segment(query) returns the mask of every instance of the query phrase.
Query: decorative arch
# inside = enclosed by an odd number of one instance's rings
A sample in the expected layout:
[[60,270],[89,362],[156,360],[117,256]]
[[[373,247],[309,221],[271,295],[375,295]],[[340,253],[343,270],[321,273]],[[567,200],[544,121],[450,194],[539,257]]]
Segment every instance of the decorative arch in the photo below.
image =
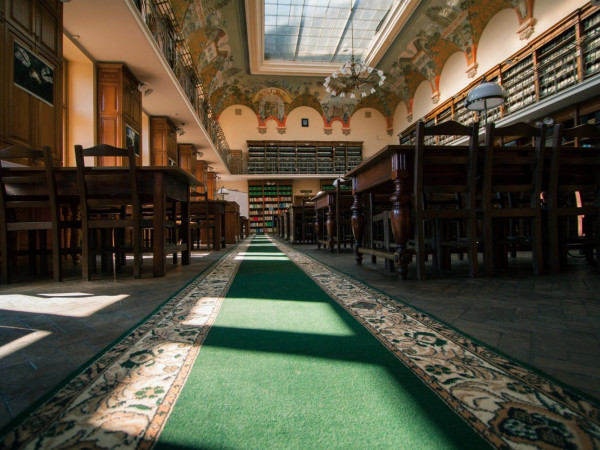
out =
[[237,84],[225,87],[223,87],[214,92],[211,98],[211,103],[216,112],[224,111],[227,107],[240,104],[248,107],[257,113],[250,91],[247,89],[242,91]]
[[315,94],[311,93],[308,87],[305,87],[304,91],[300,94],[293,98],[291,102],[289,107],[289,111],[301,106],[307,106],[312,108],[316,110],[324,117],[324,113],[321,104]]

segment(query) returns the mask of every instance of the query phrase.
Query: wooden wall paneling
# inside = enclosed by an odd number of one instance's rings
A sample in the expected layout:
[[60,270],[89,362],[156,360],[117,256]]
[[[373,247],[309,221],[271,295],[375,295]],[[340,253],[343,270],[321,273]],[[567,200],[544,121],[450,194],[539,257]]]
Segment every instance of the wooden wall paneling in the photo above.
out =
[[62,49],[62,21],[57,15],[56,6],[53,8],[41,1],[36,5],[35,16],[35,36],[38,48],[52,58],[59,53],[59,49]]
[[58,62],[62,57],[62,3],[57,0],[6,0],[6,19],[17,31],[23,35],[24,39],[34,44],[36,52],[43,52],[45,58]]
[[6,63],[6,82],[5,86],[6,102],[6,107],[5,138],[8,143],[20,143],[26,145],[33,145],[32,138],[31,107],[31,95],[19,88],[14,83],[14,44],[16,40],[25,47],[33,51],[33,47],[20,40],[16,39],[14,31],[11,26],[7,26],[6,31],[5,52],[4,59]]
[[35,46],[21,39],[21,35],[9,25],[5,27],[4,53],[5,69],[4,76],[6,81],[2,84],[6,103],[4,113],[5,114],[3,140],[9,143],[19,143],[34,147],[48,146],[52,149],[54,158],[58,160],[62,160],[61,143],[61,134],[60,129],[62,113],[61,99],[62,85],[56,82],[62,75],[62,70],[60,66],[51,62],[38,53],[35,55],[54,69],[54,80],[53,105],[47,104],[14,84],[14,54],[15,42],[35,54]]
[[27,39],[34,41],[35,23],[35,10],[36,0],[6,0],[6,12],[5,10],[6,19],[11,25],[17,29],[27,37]]
[[[2,25],[0,40],[0,54],[2,58],[1,90],[0,99],[3,107],[0,113],[0,139],[3,144],[19,143],[35,147],[48,146],[52,149],[54,159],[58,162],[62,161],[62,85],[61,81],[62,73],[62,4],[59,0],[4,0],[2,4],[0,21]],[[53,98],[47,103],[14,84],[15,58],[15,42],[53,69]]]

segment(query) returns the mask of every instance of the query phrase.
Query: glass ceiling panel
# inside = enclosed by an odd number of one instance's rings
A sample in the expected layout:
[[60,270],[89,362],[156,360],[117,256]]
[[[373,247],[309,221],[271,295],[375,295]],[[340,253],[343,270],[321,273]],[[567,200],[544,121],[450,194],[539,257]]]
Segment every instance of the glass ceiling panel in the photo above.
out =
[[393,4],[400,0],[264,0],[264,40],[265,60],[312,62],[342,62],[348,60],[353,48],[355,56],[362,58],[374,41],[374,37]]

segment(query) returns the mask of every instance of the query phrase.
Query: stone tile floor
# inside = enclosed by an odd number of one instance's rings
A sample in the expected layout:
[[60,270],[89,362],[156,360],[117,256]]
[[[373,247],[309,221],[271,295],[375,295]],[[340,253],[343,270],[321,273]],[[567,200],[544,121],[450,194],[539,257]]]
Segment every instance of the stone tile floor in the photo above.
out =
[[[355,265],[352,249],[344,249],[339,253],[331,253],[312,244],[302,244],[295,247],[336,268],[375,287],[404,302],[428,313],[471,336],[600,400],[600,275],[584,264],[574,264],[562,275],[534,277],[525,258],[514,259],[505,273],[491,278],[481,277],[470,279],[466,277],[466,262],[455,261],[452,271],[441,273],[430,271],[428,280],[417,282],[412,271],[405,282],[385,270],[381,261],[374,264],[366,257],[361,266]],[[103,276],[89,282],[81,282],[78,267],[69,267],[65,281],[56,283],[47,278],[22,278],[9,285],[0,285],[0,427],[6,424],[109,345],[183,287],[198,274],[234,247],[229,245],[226,250],[206,252],[195,251],[190,266],[172,265],[164,278],[152,278],[150,259],[141,280],[135,280],[126,272],[117,276]]]

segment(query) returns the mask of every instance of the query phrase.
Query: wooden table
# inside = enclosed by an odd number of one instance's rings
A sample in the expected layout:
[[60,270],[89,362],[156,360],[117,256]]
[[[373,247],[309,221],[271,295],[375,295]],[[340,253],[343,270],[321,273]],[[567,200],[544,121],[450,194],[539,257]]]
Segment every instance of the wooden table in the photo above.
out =
[[341,243],[344,241],[342,233],[342,223],[344,210],[349,210],[353,202],[352,193],[348,190],[324,190],[314,197],[315,207],[315,230],[317,243],[319,249],[324,244],[332,253],[336,245],[339,253]]
[[[190,204],[191,215],[196,218],[205,223],[206,227],[206,238],[208,243],[210,239],[209,227],[214,229],[213,240],[213,249],[219,251],[221,247],[226,248],[226,238],[225,234],[226,220],[226,207],[229,202],[222,200],[192,200]],[[207,245],[210,247],[210,243]]]
[[302,243],[310,243],[314,242],[313,238],[314,234],[314,215],[315,211],[313,206],[297,205],[292,205],[288,207],[289,219],[288,229],[289,233],[289,242],[293,244]]
[[[413,250],[408,248],[408,241],[411,235],[411,217],[413,186],[414,158],[415,147],[411,145],[388,145],[353,169],[345,174],[345,178],[352,178],[352,191],[354,198],[351,223],[354,239],[355,259],[358,265],[362,263],[362,254],[368,254],[380,256],[393,260],[397,265],[397,271],[402,279],[406,279],[408,266],[412,260]],[[395,252],[391,254],[363,247],[363,236],[365,224],[361,196],[368,193],[377,195],[388,194],[390,203],[390,218],[393,237],[396,247]],[[462,148],[467,150],[467,146],[451,146],[452,149]],[[443,149],[445,146],[435,146],[436,149]]]
[[[167,268],[166,263],[166,258],[169,253],[181,252],[182,265],[190,265],[190,258],[191,244],[189,223],[190,187],[201,185],[197,179],[179,167],[157,166],[141,166],[137,168],[138,190],[143,202],[153,203],[153,273],[155,277],[165,276]],[[73,167],[55,167],[58,196],[60,200],[75,204],[79,203],[79,193],[77,185],[77,169]],[[182,244],[167,247],[166,219],[167,213],[167,206],[169,202],[176,202],[180,208],[182,220]],[[22,170],[41,170],[38,168],[23,168]],[[108,194],[111,186],[107,186]]]

